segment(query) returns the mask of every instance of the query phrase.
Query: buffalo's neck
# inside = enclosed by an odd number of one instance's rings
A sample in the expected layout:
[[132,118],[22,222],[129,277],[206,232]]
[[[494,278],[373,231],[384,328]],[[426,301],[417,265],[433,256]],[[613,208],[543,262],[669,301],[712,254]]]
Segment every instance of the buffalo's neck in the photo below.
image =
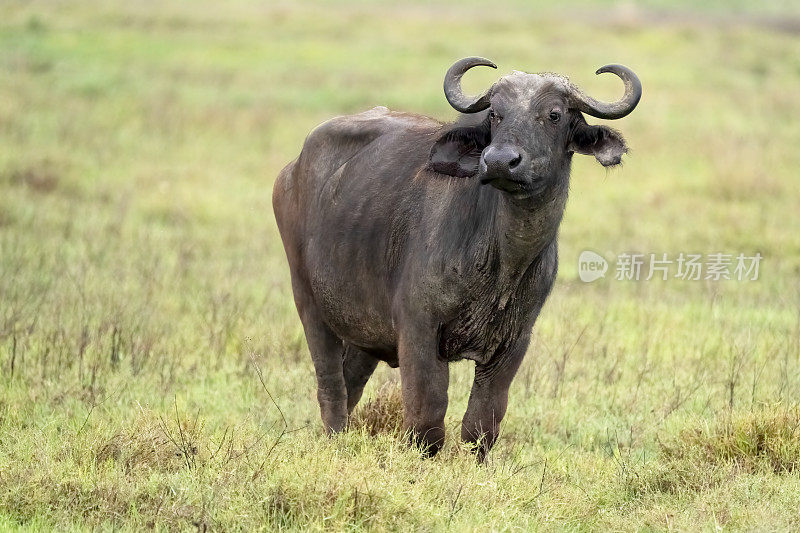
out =
[[514,277],[522,274],[556,238],[566,203],[568,190],[568,181],[564,180],[563,184],[555,186],[542,197],[535,200],[527,199],[515,199],[509,195],[492,191],[498,204],[495,210],[494,230],[495,246],[502,259],[500,264],[508,270],[507,274]]

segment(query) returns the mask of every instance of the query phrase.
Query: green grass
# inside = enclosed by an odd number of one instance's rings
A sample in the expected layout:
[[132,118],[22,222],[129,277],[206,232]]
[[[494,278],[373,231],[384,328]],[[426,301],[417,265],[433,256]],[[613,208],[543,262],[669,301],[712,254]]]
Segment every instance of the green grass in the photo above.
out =
[[[692,13],[690,2],[651,0],[644,9],[585,0],[563,11],[544,2],[430,7],[421,1],[406,9],[383,3],[144,2],[13,2],[0,5],[0,526],[4,529],[161,529],[464,530],[797,529],[800,500],[798,406],[800,391],[799,99],[800,61],[796,3],[718,2]],[[456,58],[475,54],[493,58],[502,70],[559,71],[599,98],[612,99],[622,90],[612,76],[593,76],[596,67],[617,61],[633,68],[644,81],[644,97],[635,114],[616,122],[632,149],[622,169],[607,172],[586,157],[574,164],[571,195],[560,238],[562,265],[554,292],[539,320],[529,353],[514,384],[502,435],[486,466],[478,466],[456,441],[473,371],[467,362],[452,367],[447,446],[434,460],[422,460],[397,431],[397,372],[382,366],[368,387],[357,427],[331,440],[321,434],[311,362],[291,298],[287,267],[271,211],[271,185],[280,168],[297,155],[305,135],[323,119],[380,105],[451,119],[440,85],[445,70]],[[586,248],[612,256],[623,251],[763,254],[758,282],[664,282],[578,281],[576,258]],[[474,72],[464,82],[474,92],[496,79],[495,72]]]

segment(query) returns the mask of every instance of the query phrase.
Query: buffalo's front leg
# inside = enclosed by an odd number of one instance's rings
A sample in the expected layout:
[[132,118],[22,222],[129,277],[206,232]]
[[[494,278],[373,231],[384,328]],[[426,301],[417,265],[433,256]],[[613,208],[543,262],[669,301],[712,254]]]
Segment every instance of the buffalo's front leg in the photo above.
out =
[[511,382],[518,369],[526,349],[522,346],[520,349],[497,358],[493,364],[483,365],[476,365],[474,382],[471,391],[467,409],[462,422],[461,438],[473,446],[479,461],[483,461],[498,437],[500,424],[506,412],[508,401],[508,393]]
[[348,413],[352,413],[362,395],[364,387],[379,363],[378,359],[351,345],[346,345],[344,356],[344,376],[347,392],[347,407]]
[[423,328],[411,328],[400,334],[398,346],[398,357],[401,376],[405,427],[410,431],[412,441],[420,446],[428,456],[435,455],[443,445],[445,432],[444,422],[448,401],[447,391],[449,380],[449,371],[447,362],[438,357],[437,335],[435,329]]

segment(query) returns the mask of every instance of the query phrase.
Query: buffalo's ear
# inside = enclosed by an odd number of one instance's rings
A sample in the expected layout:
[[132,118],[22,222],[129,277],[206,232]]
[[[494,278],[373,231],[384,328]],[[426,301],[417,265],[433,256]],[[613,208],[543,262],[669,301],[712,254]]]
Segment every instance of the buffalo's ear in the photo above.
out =
[[628,151],[625,140],[620,133],[606,126],[598,126],[590,125],[581,119],[575,126],[572,131],[569,150],[586,155],[593,155],[605,167],[621,164],[622,155]]
[[440,173],[456,177],[470,177],[477,173],[481,153],[490,141],[489,129],[481,125],[454,128],[446,131],[439,137],[432,147],[429,158],[428,169]]

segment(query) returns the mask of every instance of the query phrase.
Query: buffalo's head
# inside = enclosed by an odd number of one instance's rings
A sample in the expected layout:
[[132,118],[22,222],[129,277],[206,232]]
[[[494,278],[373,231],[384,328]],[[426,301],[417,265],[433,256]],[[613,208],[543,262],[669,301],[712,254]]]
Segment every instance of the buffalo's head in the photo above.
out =
[[624,138],[612,128],[587,124],[582,113],[605,119],[618,119],[630,113],[639,102],[642,90],[640,81],[630,69],[620,65],[608,65],[598,69],[597,74],[611,72],[620,77],[625,85],[625,94],[619,101],[611,103],[600,102],[584,94],[565,77],[551,73],[533,74],[516,71],[500,79],[485,93],[476,97],[464,95],[461,89],[461,78],[468,69],[477,66],[497,67],[485,58],[471,57],[456,62],[447,72],[444,83],[445,94],[452,107],[466,115],[443,133],[433,146],[430,156],[430,168],[438,172],[459,177],[477,176],[482,182],[519,197],[537,197],[568,176],[571,157],[574,152],[593,156],[604,166],[618,165],[627,149]]

